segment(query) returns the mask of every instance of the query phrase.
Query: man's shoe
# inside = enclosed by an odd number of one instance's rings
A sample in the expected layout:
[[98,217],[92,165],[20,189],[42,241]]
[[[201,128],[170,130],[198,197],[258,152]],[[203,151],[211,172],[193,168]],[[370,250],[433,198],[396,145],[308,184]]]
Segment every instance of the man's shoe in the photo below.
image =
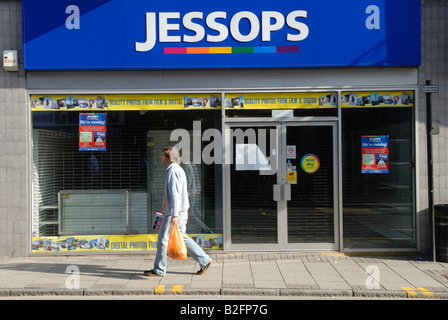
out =
[[207,265],[203,267],[195,274],[200,275],[204,274],[211,265],[213,261],[211,259],[210,261]]
[[162,276],[158,274],[153,270],[152,269],[150,270],[144,271],[143,275],[144,274],[146,276]]

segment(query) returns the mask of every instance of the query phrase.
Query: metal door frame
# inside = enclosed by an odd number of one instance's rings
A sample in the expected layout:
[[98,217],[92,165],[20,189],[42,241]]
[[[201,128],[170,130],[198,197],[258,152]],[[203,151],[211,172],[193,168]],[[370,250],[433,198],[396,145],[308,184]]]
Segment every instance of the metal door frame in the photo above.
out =
[[[278,121],[259,121],[262,120],[258,118],[252,120],[247,118],[242,121],[238,121],[226,122],[223,129],[224,133],[224,145],[223,156],[224,160],[223,165],[223,194],[224,226],[223,241],[224,239],[224,247],[226,251],[277,251],[281,250],[279,244],[279,238],[276,244],[271,243],[243,244],[231,244],[231,194],[230,189],[231,185],[230,174],[231,172],[230,167],[229,156],[230,152],[233,147],[233,144],[230,138],[230,129],[237,127],[257,128],[258,127],[268,127],[277,128],[277,145],[280,146],[281,142],[280,133],[282,126]],[[277,234],[279,234],[278,230],[279,226],[279,219],[277,219]],[[278,174],[281,168],[277,168],[277,174]],[[277,159],[279,166],[281,165]],[[277,183],[279,179],[277,175]],[[277,158],[279,155],[277,151]]]
[[[226,119],[223,129],[224,134],[223,141],[223,166],[222,170],[223,178],[223,208],[224,228],[223,233],[224,247],[226,251],[283,251],[330,250],[334,251],[340,249],[340,238],[339,229],[340,225],[339,202],[339,195],[338,138],[338,119],[321,117],[322,118],[307,118],[303,120],[295,118],[284,119],[266,118],[248,118]],[[334,195],[334,243],[314,243],[310,244],[298,243],[288,243],[287,238],[287,200],[277,201],[277,224],[278,240],[277,244],[231,244],[231,196],[230,165],[227,158],[232,146],[229,135],[232,128],[239,127],[255,128],[258,127],[269,127],[278,128],[277,141],[279,152],[277,152],[278,157],[277,184],[286,184],[286,131],[288,126],[332,126],[333,130],[333,173]]]

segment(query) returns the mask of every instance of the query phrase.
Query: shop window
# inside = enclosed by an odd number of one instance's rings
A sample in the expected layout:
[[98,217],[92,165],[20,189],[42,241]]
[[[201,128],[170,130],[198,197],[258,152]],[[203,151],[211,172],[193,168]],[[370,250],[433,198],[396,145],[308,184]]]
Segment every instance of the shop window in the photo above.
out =
[[[207,128],[220,128],[221,111],[217,110],[197,111],[107,111],[107,122],[106,151],[79,151],[79,111],[33,111],[33,156],[32,179],[33,196],[32,229],[33,237],[81,235],[134,234],[157,233],[151,228],[156,211],[162,211],[163,191],[166,169],[160,162],[160,153],[165,145],[174,145],[179,141],[170,141],[170,134],[175,129],[182,128],[191,135],[190,148],[198,141],[202,151],[202,139],[193,140],[193,123],[200,123],[200,136]],[[220,164],[190,163],[183,162],[183,166],[188,175],[192,192],[190,216],[187,232],[200,234],[213,233],[222,233],[221,184]]]
[[[414,248],[416,244],[416,238],[414,200],[414,171],[413,167],[414,143],[413,137],[414,123],[414,108],[409,101],[401,106],[378,104],[372,106],[370,101],[363,101],[358,98],[358,105],[354,104],[350,107],[342,109],[342,142],[343,232],[344,247],[357,250],[361,249]],[[369,154],[363,159],[363,149],[367,144],[362,145],[362,137],[381,137],[386,144],[388,155]],[[378,168],[388,168],[376,170],[374,166],[366,165],[368,157],[373,159],[373,163],[384,162],[388,163]]]

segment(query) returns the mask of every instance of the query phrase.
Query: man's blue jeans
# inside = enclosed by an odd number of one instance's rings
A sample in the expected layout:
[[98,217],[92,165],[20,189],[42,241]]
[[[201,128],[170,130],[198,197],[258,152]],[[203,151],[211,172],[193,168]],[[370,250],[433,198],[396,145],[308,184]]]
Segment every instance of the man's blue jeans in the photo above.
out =
[[[157,247],[157,251],[153,269],[157,274],[162,275],[166,274],[167,259],[167,255],[166,255],[169,236],[172,224],[171,221],[172,215],[165,215],[163,220],[161,226],[158,237]],[[183,233],[188,255],[194,259],[202,267],[206,266],[211,260],[211,259],[198,244],[189,237],[186,233],[186,226],[188,219],[188,211],[180,213],[178,222],[180,231]]]

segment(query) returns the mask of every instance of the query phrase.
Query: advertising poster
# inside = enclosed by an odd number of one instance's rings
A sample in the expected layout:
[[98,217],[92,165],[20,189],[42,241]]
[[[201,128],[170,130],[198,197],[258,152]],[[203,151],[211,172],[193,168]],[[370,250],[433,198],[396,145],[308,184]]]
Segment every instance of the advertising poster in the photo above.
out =
[[235,109],[302,109],[337,108],[338,104],[337,97],[337,93],[333,92],[323,93],[325,92],[293,93],[285,93],[279,92],[277,93],[264,93],[230,94],[226,95],[225,106],[226,108]]
[[376,108],[399,107],[413,107],[415,98],[413,91],[379,91],[375,92],[342,92],[341,97],[341,108],[360,108],[364,107],[369,108]]
[[362,137],[362,173],[389,173],[389,135],[367,135]]
[[79,151],[106,151],[106,113],[79,113]]
[[[137,234],[135,235],[92,235],[88,236],[82,235],[76,236],[32,237],[32,253],[57,252],[91,252],[98,251],[102,252],[109,251],[157,251],[158,234]],[[199,246],[205,250],[223,250],[223,243],[222,234],[188,234]]]
[[221,108],[221,94],[193,94],[189,95],[179,94],[149,94],[145,95],[141,94],[107,94],[105,95],[32,95],[30,102],[31,111],[104,111],[143,110],[213,110]]

